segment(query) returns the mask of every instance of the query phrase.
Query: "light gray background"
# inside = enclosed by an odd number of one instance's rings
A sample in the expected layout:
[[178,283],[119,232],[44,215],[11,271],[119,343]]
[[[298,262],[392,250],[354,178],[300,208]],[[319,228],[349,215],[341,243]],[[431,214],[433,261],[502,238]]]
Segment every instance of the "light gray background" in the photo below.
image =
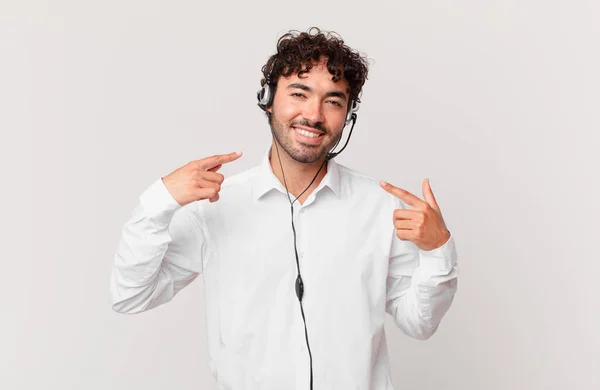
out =
[[374,59],[352,141],[337,161],[420,195],[422,179],[428,177],[458,246],[461,271],[457,296],[435,337],[425,342],[408,339],[389,320],[386,324],[396,389],[600,389],[600,335],[598,277],[600,272],[598,155],[599,139],[599,6],[597,1],[542,1],[334,2],[315,1],[247,3],[187,1],[100,1],[2,1],[0,8],[0,109],[2,189],[2,247],[0,347],[0,389],[216,389],[207,365],[203,286],[201,277],[167,305],[132,317],[111,312],[107,283],[122,225],[138,202],[137,197],[151,182],[191,160],[242,149],[244,157],[221,170],[226,176],[257,164],[271,139],[265,118],[254,102],[262,67],[282,32],[314,25],[339,32],[348,44]]

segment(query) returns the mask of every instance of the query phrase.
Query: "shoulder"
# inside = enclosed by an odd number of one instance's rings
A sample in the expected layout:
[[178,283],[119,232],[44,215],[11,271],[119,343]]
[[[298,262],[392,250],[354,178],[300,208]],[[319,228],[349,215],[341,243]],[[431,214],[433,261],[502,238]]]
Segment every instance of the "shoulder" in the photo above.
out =
[[251,186],[258,173],[258,167],[255,166],[234,174],[225,174],[219,193],[219,200],[212,203],[205,199],[191,203],[188,207],[189,212],[195,217],[194,219],[208,220],[214,215],[228,214],[228,210],[235,212],[237,206],[247,205],[251,198]]
[[228,189],[232,189],[244,187],[251,183],[258,174],[259,170],[259,166],[255,166],[240,172],[230,175],[225,176],[224,180],[221,186],[221,190]]
[[374,201],[382,206],[394,209],[399,208],[409,208],[401,200],[384,190],[379,184],[381,180],[371,175],[338,163],[340,180],[340,184],[344,190],[353,197]]
[[368,188],[378,184],[379,181],[375,178],[363,172],[357,170],[338,163],[339,173],[341,182],[346,182],[354,185],[367,186],[364,188]]

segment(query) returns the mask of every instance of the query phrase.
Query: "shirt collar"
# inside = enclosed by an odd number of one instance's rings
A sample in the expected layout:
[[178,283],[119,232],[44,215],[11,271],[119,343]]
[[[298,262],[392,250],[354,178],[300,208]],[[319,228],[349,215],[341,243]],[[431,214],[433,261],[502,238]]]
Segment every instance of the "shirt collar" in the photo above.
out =
[[[264,154],[260,164],[259,163],[257,174],[253,180],[252,185],[252,189],[255,199],[259,199],[271,190],[276,189],[285,194],[287,193],[284,186],[275,175],[272,170],[269,159],[271,154],[271,146],[269,146]],[[327,172],[314,192],[317,193],[321,188],[328,187],[335,194],[337,198],[340,198],[340,191],[339,168],[338,164],[332,159],[327,162]]]

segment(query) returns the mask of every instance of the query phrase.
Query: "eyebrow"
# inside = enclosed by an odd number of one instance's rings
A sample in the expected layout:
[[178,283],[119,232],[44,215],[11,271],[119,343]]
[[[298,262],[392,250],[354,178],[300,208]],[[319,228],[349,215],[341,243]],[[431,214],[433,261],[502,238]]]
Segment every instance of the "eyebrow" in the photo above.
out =
[[[338,90],[336,91],[330,91],[325,94],[326,97],[338,97],[344,100],[348,99],[347,95],[343,92]],[[312,90],[310,87],[304,84],[298,83],[293,83],[287,86],[288,89],[293,89],[295,88],[303,90],[307,92],[311,92]]]

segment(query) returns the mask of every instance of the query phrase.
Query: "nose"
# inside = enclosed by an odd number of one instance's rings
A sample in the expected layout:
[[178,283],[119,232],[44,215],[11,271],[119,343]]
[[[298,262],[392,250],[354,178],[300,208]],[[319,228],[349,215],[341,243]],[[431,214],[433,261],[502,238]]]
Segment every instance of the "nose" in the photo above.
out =
[[312,124],[324,122],[323,108],[321,103],[319,99],[311,99],[306,102],[303,110],[302,115],[305,119],[311,122]]

